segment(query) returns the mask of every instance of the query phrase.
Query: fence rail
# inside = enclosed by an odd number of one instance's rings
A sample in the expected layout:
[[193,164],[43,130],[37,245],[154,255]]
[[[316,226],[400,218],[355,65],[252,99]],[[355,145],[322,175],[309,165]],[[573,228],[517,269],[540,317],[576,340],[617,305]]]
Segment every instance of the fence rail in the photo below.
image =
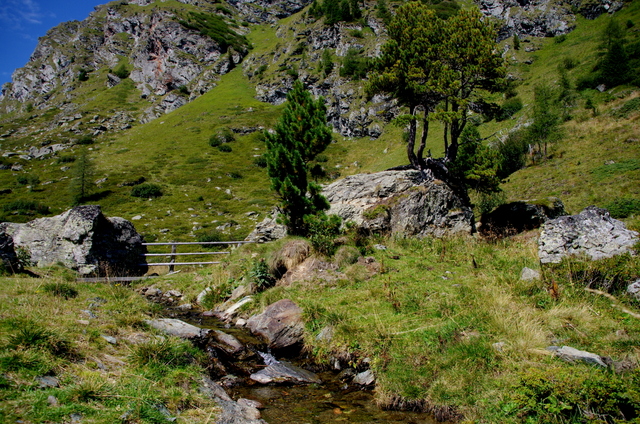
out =
[[224,251],[208,252],[177,252],[177,246],[200,245],[214,245],[218,246],[227,245],[240,245],[254,242],[242,241],[229,241],[227,242],[160,242],[142,243],[143,246],[171,246],[171,253],[148,253],[141,255],[145,257],[168,257],[170,261],[157,263],[152,262],[140,265],[155,266],[169,266],[169,272],[173,272],[175,266],[202,265],[208,265],[218,264],[222,263],[218,261],[184,262],[176,262],[176,256],[222,255],[229,254],[231,253]]

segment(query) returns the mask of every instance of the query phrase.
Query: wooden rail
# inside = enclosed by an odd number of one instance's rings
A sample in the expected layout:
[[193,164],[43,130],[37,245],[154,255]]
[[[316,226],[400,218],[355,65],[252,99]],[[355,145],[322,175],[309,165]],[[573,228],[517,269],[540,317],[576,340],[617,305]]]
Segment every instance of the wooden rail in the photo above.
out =
[[221,255],[230,254],[230,252],[223,251],[209,252],[177,252],[177,246],[190,245],[240,245],[254,242],[242,241],[230,241],[226,242],[163,242],[141,243],[145,246],[171,246],[171,253],[147,253],[142,255],[146,257],[153,257],[160,256],[169,258],[169,262],[151,263],[141,264],[141,266],[169,266],[169,272],[173,272],[175,266],[190,265],[203,265],[218,264],[222,263],[218,261],[194,262],[176,262],[176,257],[179,256]]

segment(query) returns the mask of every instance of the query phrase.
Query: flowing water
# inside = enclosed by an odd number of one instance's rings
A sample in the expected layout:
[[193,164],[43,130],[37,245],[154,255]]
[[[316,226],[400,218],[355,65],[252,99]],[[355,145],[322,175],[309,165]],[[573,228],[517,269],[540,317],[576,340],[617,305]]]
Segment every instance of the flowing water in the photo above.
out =
[[[372,390],[346,383],[338,379],[338,371],[322,371],[317,373],[321,380],[322,384],[300,385],[261,385],[247,378],[238,379],[239,383],[226,388],[232,399],[244,398],[256,400],[263,404],[262,418],[270,424],[364,423],[433,424],[437,422],[429,414],[401,411],[385,411],[376,406]],[[244,329],[232,328],[225,328],[225,324],[214,318],[204,318],[199,316],[184,320],[203,328],[223,331],[234,336],[244,344],[264,351],[264,346]],[[304,358],[288,359],[287,361],[303,368],[309,368],[309,364],[304,364]],[[247,368],[252,367],[248,363]]]

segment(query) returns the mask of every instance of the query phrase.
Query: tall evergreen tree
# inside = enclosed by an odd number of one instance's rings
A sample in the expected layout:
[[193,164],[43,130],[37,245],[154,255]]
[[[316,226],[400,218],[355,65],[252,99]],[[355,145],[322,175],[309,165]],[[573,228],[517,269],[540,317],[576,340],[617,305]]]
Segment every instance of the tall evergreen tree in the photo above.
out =
[[287,227],[289,234],[296,235],[305,235],[307,230],[303,217],[321,212],[329,208],[329,203],[321,194],[321,187],[309,179],[308,163],[331,143],[331,130],[326,123],[326,109],[322,98],[315,101],[300,81],[296,81],[292,90],[288,93],[286,106],[272,133],[265,132],[267,150],[266,157],[268,174],[271,180],[271,187],[279,196],[283,222]]
[[82,150],[74,165],[72,177],[69,188],[72,196],[73,204],[75,206],[82,204],[91,193],[91,181],[94,175],[94,170],[93,165],[88,156],[86,149]]

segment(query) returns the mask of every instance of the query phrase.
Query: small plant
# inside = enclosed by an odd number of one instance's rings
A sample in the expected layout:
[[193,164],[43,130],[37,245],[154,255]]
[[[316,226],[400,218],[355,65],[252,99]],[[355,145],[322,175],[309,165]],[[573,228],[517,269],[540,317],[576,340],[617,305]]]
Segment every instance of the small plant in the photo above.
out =
[[154,198],[161,197],[163,194],[161,187],[159,185],[150,183],[144,183],[134,187],[131,192],[131,196],[135,197],[144,198]]
[[87,81],[89,79],[88,72],[87,70],[83,69],[82,68],[79,72],[78,76],[78,80],[81,82]]
[[21,348],[26,349],[30,348],[43,349],[55,355],[64,355],[69,353],[71,349],[71,344],[66,340],[62,338],[57,334],[50,330],[46,329],[39,325],[30,321],[18,323],[16,332],[10,335],[8,339],[8,347],[15,349]]
[[264,290],[274,285],[276,280],[269,272],[269,267],[265,261],[263,259],[253,262],[251,269],[249,273],[249,280],[256,284],[256,288],[260,291]]
[[263,75],[264,73],[268,68],[269,67],[265,64],[261,64],[256,70],[254,74],[254,75],[259,76]]
[[241,174],[237,172],[229,172],[227,175],[232,179],[241,179],[243,178],[242,174]]
[[364,36],[363,31],[361,30],[355,29],[350,31],[350,35],[355,38],[363,38]]
[[21,175],[16,178],[17,183],[21,185],[25,185],[30,187],[30,191],[34,190],[36,186],[40,184],[40,180],[38,176],[29,174],[25,175]]
[[182,85],[178,87],[178,92],[186,96],[189,96],[191,93],[186,85]]
[[[224,239],[224,235],[220,231],[216,230],[210,230],[200,234],[196,237],[196,241],[204,243],[205,242],[222,242]],[[210,249],[219,247],[219,245],[209,245],[203,244],[202,247]]]
[[260,168],[266,168],[267,166],[267,161],[264,155],[261,155],[253,159],[254,166],[255,165]]
[[74,287],[67,283],[53,282],[55,283],[47,283],[42,286],[43,291],[57,297],[62,297],[66,300],[70,298],[74,298],[78,296],[78,291]]
[[220,152],[223,152],[228,153],[233,151],[232,147],[227,144],[223,144],[217,147]]
[[570,70],[576,67],[578,64],[577,60],[571,57],[567,57],[563,59],[562,63],[562,67],[567,70]]
[[519,50],[520,48],[520,39],[518,35],[519,34],[514,34],[513,40],[513,44],[514,50]]
[[205,308],[212,308],[216,305],[228,299],[233,291],[237,287],[237,283],[234,279],[230,279],[225,282],[219,284],[214,287],[210,287],[207,292],[203,299],[202,304]]
[[502,105],[495,119],[499,122],[510,118],[523,108],[523,103],[519,97],[512,97],[505,100]]

